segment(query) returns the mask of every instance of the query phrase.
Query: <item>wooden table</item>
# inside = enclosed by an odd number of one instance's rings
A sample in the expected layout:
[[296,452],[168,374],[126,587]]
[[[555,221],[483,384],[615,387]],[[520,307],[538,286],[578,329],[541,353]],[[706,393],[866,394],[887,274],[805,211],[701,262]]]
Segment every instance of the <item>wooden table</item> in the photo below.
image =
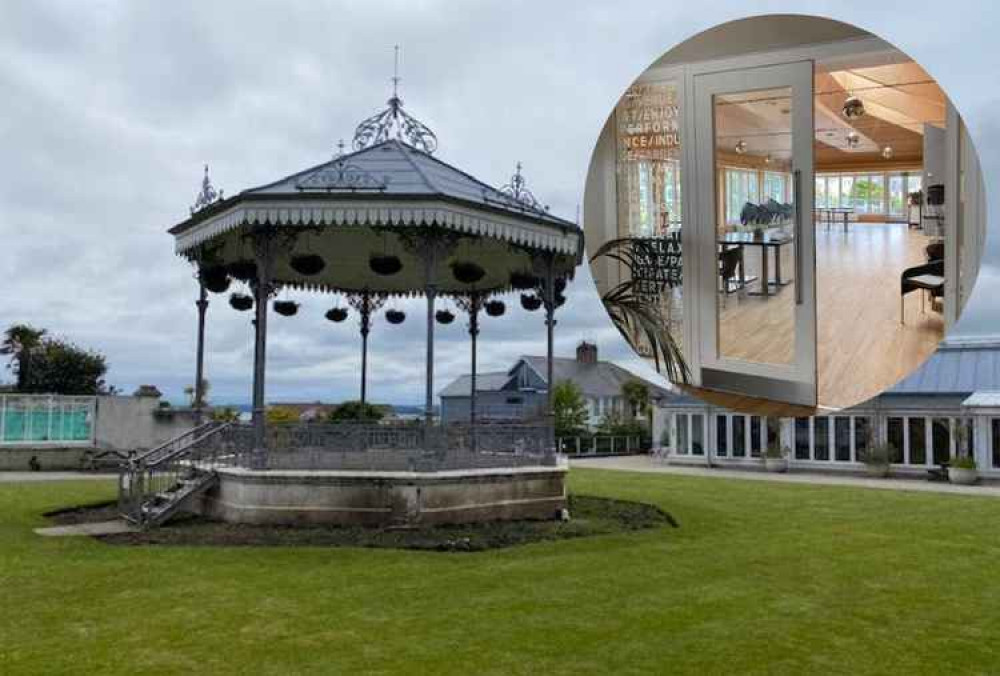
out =
[[[791,243],[794,238],[789,234],[777,229],[764,230],[759,236],[751,232],[737,232],[727,233],[719,237],[718,244],[722,247],[728,247],[737,246],[741,247],[756,246],[761,247],[761,263],[760,292],[748,291],[750,295],[772,296],[771,286],[781,287],[788,284],[793,280],[781,280],[781,246]],[[769,277],[769,259],[768,252],[769,248],[773,249],[775,254],[775,278],[772,282]]]
[[854,212],[854,208],[842,207],[816,207],[814,210],[817,222],[825,222],[828,228],[837,218],[842,219],[843,228],[845,233],[848,232],[850,217]]

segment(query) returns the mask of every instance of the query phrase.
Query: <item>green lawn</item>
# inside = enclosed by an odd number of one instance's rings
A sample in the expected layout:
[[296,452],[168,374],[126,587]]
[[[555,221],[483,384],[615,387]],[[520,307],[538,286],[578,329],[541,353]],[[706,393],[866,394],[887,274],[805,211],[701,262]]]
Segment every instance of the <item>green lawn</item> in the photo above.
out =
[[570,481],[575,492],[653,502],[670,512],[682,527],[531,545],[476,554],[447,554],[386,550],[296,548],[125,548],[80,538],[42,539],[30,530],[45,523],[41,511],[112,496],[113,486],[97,482],[0,485],[0,673],[416,673],[848,673],[983,673],[1000,671],[1000,503],[997,499],[573,469]]

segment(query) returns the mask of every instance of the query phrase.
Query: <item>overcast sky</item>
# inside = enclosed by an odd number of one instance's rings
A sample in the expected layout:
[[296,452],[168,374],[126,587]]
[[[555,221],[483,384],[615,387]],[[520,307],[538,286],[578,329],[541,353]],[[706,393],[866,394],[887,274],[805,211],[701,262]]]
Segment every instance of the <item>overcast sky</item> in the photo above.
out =
[[[138,384],[155,384],[175,400],[193,379],[196,287],[191,268],[175,256],[166,228],[186,218],[207,161],[217,186],[232,194],[328,159],[338,139],[350,139],[357,122],[382,108],[390,90],[393,44],[402,45],[401,92],[408,110],[436,131],[440,145],[437,156],[496,186],[504,184],[519,159],[534,193],[558,215],[575,219],[592,145],[607,114],[627,84],[664,51],[701,30],[754,13],[785,12],[814,13],[854,23],[898,45],[936,77],[964,115],[981,155],[988,187],[999,166],[1000,126],[997,121],[998,11],[985,3],[909,3],[813,2],[499,2],[187,2],[24,2],[3,2],[0,33],[0,327],[25,321],[106,353],[110,363],[109,381],[130,393]],[[268,400],[334,400],[357,397],[359,349],[355,320],[334,326],[322,318],[331,300],[303,294],[303,308],[295,319],[275,316],[270,325]],[[371,400],[418,404],[423,394],[422,323],[418,307],[397,303],[413,317],[399,328],[377,323],[371,337]],[[207,369],[215,402],[248,401],[252,360],[250,316],[230,310],[224,296],[215,296],[209,311]],[[557,327],[557,354],[568,355],[581,338],[598,342],[602,355],[635,370],[643,370],[606,319],[584,267],[571,287]],[[544,354],[543,317],[516,310],[499,320],[487,320],[481,340],[481,370],[506,369],[519,354]],[[962,333],[994,333],[1000,325],[995,299],[1000,287],[1000,238],[992,233],[976,293],[957,330]],[[461,321],[439,329],[437,389],[468,368],[467,338]],[[997,190],[988,195],[991,213],[997,213]]]

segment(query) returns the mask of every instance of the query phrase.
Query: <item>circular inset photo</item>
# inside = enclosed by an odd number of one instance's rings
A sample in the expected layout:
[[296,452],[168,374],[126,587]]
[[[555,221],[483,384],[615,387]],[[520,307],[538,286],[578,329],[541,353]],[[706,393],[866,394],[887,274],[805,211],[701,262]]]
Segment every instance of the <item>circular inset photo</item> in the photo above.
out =
[[661,56],[623,91],[597,141],[587,177],[584,219],[592,275],[610,317],[636,351],[689,393],[729,409],[798,416],[852,406],[878,395],[913,371],[932,353],[959,316],[977,277],[986,227],[984,188],[978,159],[960,115],[932,75],[902,51],[860,28],[816,16],[769,15],[731,22],[694,36]]

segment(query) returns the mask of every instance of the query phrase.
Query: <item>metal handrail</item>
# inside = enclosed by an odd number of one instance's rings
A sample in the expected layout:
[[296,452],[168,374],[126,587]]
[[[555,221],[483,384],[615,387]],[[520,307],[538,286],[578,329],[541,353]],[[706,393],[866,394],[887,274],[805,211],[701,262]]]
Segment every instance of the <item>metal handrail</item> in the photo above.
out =
[[194,436],[203,430],[211,428],[220,424],[218,421],[209,421],[188,430],[151,449],[136,455],[131,459],[136,462],[146,462],[148,458],[169,448],[181,443],[184,439]]

